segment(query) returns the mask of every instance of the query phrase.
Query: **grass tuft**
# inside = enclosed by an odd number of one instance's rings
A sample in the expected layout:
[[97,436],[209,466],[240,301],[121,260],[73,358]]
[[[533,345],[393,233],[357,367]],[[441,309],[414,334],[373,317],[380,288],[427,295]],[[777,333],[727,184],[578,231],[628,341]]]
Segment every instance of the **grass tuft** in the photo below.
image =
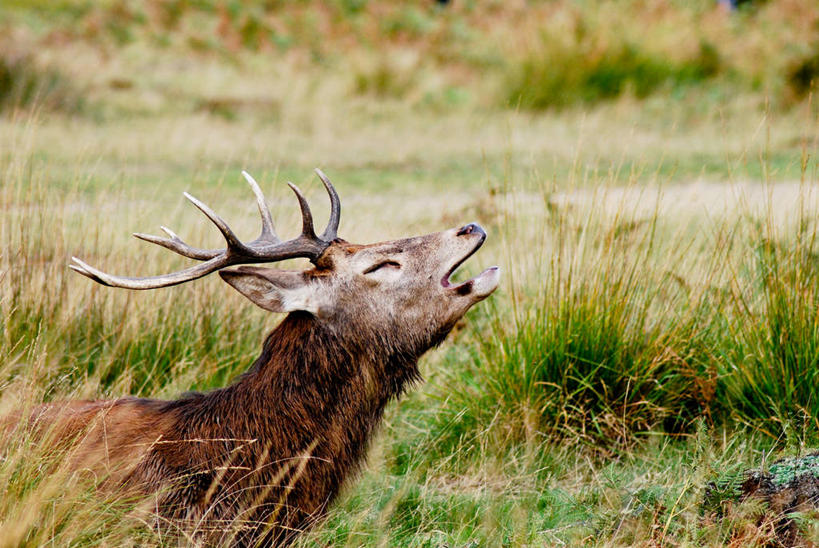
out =
[[594,35],[577,37],[577,41],[568,43],[549,34],[543,34],[538,45],[515,63],[506,84],[506,99],[509,104],[535,110],[570,106],[576,104],[590,104],[628,94],[641,99],[662,89],[673,90],[701,83],[718,75],[723,68],[717,49],[707,42],[701,42],[695,54],[682,60],[675,60],[646,51],[641,45],[624,41],[598,42]]
[[77,110],[80,105],[78,96],[65,76],[53,67],[41,67],[34,55],[6,42],[0,45],[0,111],[31,107],[35,105],[39,108],[72,112]]

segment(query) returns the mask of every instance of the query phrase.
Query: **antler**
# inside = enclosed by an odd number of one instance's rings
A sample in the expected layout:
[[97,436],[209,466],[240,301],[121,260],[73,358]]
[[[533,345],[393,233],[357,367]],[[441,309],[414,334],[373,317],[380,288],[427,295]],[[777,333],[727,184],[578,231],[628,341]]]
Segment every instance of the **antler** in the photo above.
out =
[[274,262],[297,257],[308,258],[314,262],[337,236],[341,208],[338,196],[331,182],[321,170],[315,169],[330,196],[331,212],[327,227],[319,238],[314,232],[312,216],[308,203],[298,188],[293,183],[287,183],[297,196],[302,216],[302,233],[294,239],[281,241],[275,232],[271,215],[262,192],[255,180],[244,170],[242,174],[255,194],[262,223],[261,235],[256,239],[247,243],[240,241],[224,220],[206,205],[186,192],[184,196],[209,218],[221,232],[227,243],[226,249],[214,250],[200,249],[187,244],[168,228],[161,226],[168,238],[139,233],[134,233],[135,237],[161,246],[183,256],[205,262],[174,273],[148,277],[124,277],[107,274],[72,256],[70,268],[103,285],[133,289],[151,289],[179,284],[196,279],[229,266],[240,264]]

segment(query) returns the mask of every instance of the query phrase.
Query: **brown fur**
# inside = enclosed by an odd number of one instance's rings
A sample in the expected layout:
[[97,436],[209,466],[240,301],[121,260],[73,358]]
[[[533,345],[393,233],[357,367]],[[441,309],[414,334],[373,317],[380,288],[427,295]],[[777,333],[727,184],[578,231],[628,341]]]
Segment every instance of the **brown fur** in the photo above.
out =
[[[454,267],[478,248],[484,237],[451,231],[371,246],[353,246],[342,241],[333,242],[311,272],[297,273],[246,267],[224,274],[226,280],[263,308],[291,313],[267,336],[263,351],[252,367],[231,386],[202,394],[190,394],[174,401],[128,398],[111,401],[50,404],[32,413],[33,424],[45,425],[76,441],[80,449],[76,466],[91,466],[111,474],[111,484],[156,497],[157,524],[170,523],[203,537],[208,544],[285,545],[323,515],[349,475],[360,467],[370,438],[390,400],[399,396],[419,375],[416,362],[425,351],[442,341],[470,306],[492,292],[498,279],[468,281],[468,291],[442,283]],[[400,263],[400,270],[373,276],[366,271],[386,258]],[[293,306],[295,290],[316,299],[307,305]]]

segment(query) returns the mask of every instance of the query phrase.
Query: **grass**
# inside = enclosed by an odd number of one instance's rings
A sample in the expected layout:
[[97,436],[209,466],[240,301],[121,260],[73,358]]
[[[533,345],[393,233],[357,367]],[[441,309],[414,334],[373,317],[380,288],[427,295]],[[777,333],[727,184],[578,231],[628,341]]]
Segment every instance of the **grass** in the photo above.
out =
[[777,431],[782,427],[804,419],[814,424],[816,413],[816,398],[812,387],[815,366],[819,357],[817,351],[815,234],[811,227],[813,219],[803,218],[795,234],[784,236],[765,223],[756,231],[753,261],[747,268],[755,286],[752,290],[737,291],[733,298],[737,319],[730,328],[734,337],[742,342],[742,351],[739,344],[724,351],[724,374],[731,380],[725,385],[726,397],[744,420],[772,422],[771,431]]
[[50,109],[75,111],[81,108],[81,101],[77,93],[63,75],[53,67],[39,66],[34,53],[15,47],[9,40],[4,40],[2,47],[3,51],[0,55],[0,110],[9,110],[36,105]]
[[576,41],[566,45],[554,37],[565,35],[547,31],[542,32],[535,47],[523,57],[516,72],[511,70],[507,84],[508,102],[529,109],[559,108],[578,103],[592,104],[628,93],[640,99],[665,88],[672,93],[679,93],[687,87],[700,85],[717,76],[722,69],[718,50],[708,42],[702,42],[690,57],[680,60],[672,60],[647,51],[632,43],[616,40],[609,42],[597,32],[585,30],[581,27],[576,33]]
[[[0,413],[60,399],[136,396],[166,397],[224,385],[250,365],[276,318],[250,306],[216,279],[156,292],[132,293],[95,286],[65,268],[73,254],[114,273],[145,275],[176,268],[183,262],[132,240],[128,234],[165,224],[193,243],[221,246],[217,232],[180,197],[185,189],[212,205],[244,238],[257,232],[253,200],[238,172],[246,168],[262,183],[281,234],[295,233],[299,216],[283,182],[293,180],[308,192],[320,225],[327,212],[322,189],[310,172],[318,164],[335,182],[345,204],[340,234],[354,242],[372,242],[478,221],[491,233],[487,245],[464,270],[499,262],[505,272],[499,293],[473,310],[444,345],[423,359],[426,382],[388,411],[365,468],[319,526],[299,540],[299,546],[654,545],[762,544],[771,538],[751,500],[720,522],[705,519],[700,503],[711,480],[817,447],[818,404],[813,390],[819,350],[817,278],[817,113],[809,92],[814,11],[799,2],[766,4],[731,18],[703,3],[645,11],[643,3],[547,3],[528,12],[468,6],[434,12],[423,6],[387,6],[379,18],[373,3],[285,6],[280,17],[260,6],[221,14],[211,2],[163,3],[151,14],[120,3],[66,2],[45,12],[15,1],[0,9],[31,59],[15,86],[59,66],[60,84],[82,103],[50,101],[42,94],[2,104],[0,136]],[[18,437],[6,441],[0,467],[6,493],[0,502],[0,543],[11,545],[167,545],[127,501],[104,500],[91,480],[66,470],[63,456]],[[816,540],[817,520],[809,514],[799,518],[807,538]],[[224,30],[203,41],[200,34],[223,18]],[[543,96],[529,105],[522,98],[531,91]]]
[[[469,209],[495,236],[483,254],[499,257],[507,274],[502,293],[469,315],[467,327],[424,363],[429,383],[391,411],[369,468],[327,519],[304,543],[433,545],[439,543],[529,544],[599,540],[613,546],[653,539],[657,541],[723,543],[748,523],[700,528],[698,511],[703,489],[719,473],[758,462],[769,451],[800,453],[815,440],[811,391],[798,385],[815,367],[812,348],[814,233],[809,190],[794,191],[806,208],[801,212],[775,210],[769,198],[739,206],[737,212],[714,218],[672,195],[674,214],[669,216],[663,194],[632,187],[641,200],[600,179],[563,191],[537,179],[470,191],[484,197]],[[226,295],[217,280],[155,294],[130,294],[87,285],[64,269],[69,254],[77,254],[114,272],[173,269],[174,261],[126,241],[127,232],[144,228],[147,217],[185,229],[193,238],[207,241],[209,225],[180,203],[161,198],[124,198],[119,186],[109,193],[92,180],[75,179],[55,196],[47,164],[12,155],[3,189],[3,369],[5,410],[49,399],[130,394],[172,397],[182,391],[221,386],[251,362],[272,319]],[[13,501],[42,509],[21,543],[69,537],[80,543],[138,538],[161,544],[139,525],[111,527],[108,517],[129,511],[103,508],[81,487],[71,511],[49,480],[26,471],[33,448],[21,443],[5,464]],[[406,205],[398,197],[385,202],[354,186],[344,191],[355,239],[374,240],[384,217],[399,216]],[[225,181],[203,192],[221,196],[219,209],[249,235],[255,220],[246,190]],[[89,530],[68,527],[51,537],[37,526],[48,521],[88,523]],[[275,208],[281,227],[296,223],[294,213],[278,202]],[[420,232],[444,221],[419,215],[415,227]],[[203,181],[220,181],[221,175],[206,174]],[[451,196],[439,196],[441,212]],[[387,208],[367,208],[367,199]],[[11,503],[7,517],[22,508]]]

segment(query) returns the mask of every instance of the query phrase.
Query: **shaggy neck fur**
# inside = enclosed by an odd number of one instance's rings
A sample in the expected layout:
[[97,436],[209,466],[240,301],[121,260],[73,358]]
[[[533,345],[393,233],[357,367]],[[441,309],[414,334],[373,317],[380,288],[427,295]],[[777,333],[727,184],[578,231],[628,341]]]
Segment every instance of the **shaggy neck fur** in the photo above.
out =
[[253,507],[241,515],[253,523],[247,526],[248,538],[259,537],[259,528],[267,521],[275,524],[265,537],[280,545],[321,516],[339,490],[345,478],[361,464],[370,437],[381,418],[385,405],[419,377],[416,362],[423,352],[444,338],[445,333],[425,341],[399,341],[387,333],[364,335],[332,330],[307,313],[292,313],[267,337],[263,352],[248,372],[231,386],[203,394],[193,394],[163,406],[176,417],[167,435],[185,443],[158,445],[138,478],[183,477],[178,489],[171,490],[164,506],[174,518],[190,517],[190,509],[182,516],[173,509],[198,508],[198,513],[215,515],[227,521],[235,519],[237,509]]

